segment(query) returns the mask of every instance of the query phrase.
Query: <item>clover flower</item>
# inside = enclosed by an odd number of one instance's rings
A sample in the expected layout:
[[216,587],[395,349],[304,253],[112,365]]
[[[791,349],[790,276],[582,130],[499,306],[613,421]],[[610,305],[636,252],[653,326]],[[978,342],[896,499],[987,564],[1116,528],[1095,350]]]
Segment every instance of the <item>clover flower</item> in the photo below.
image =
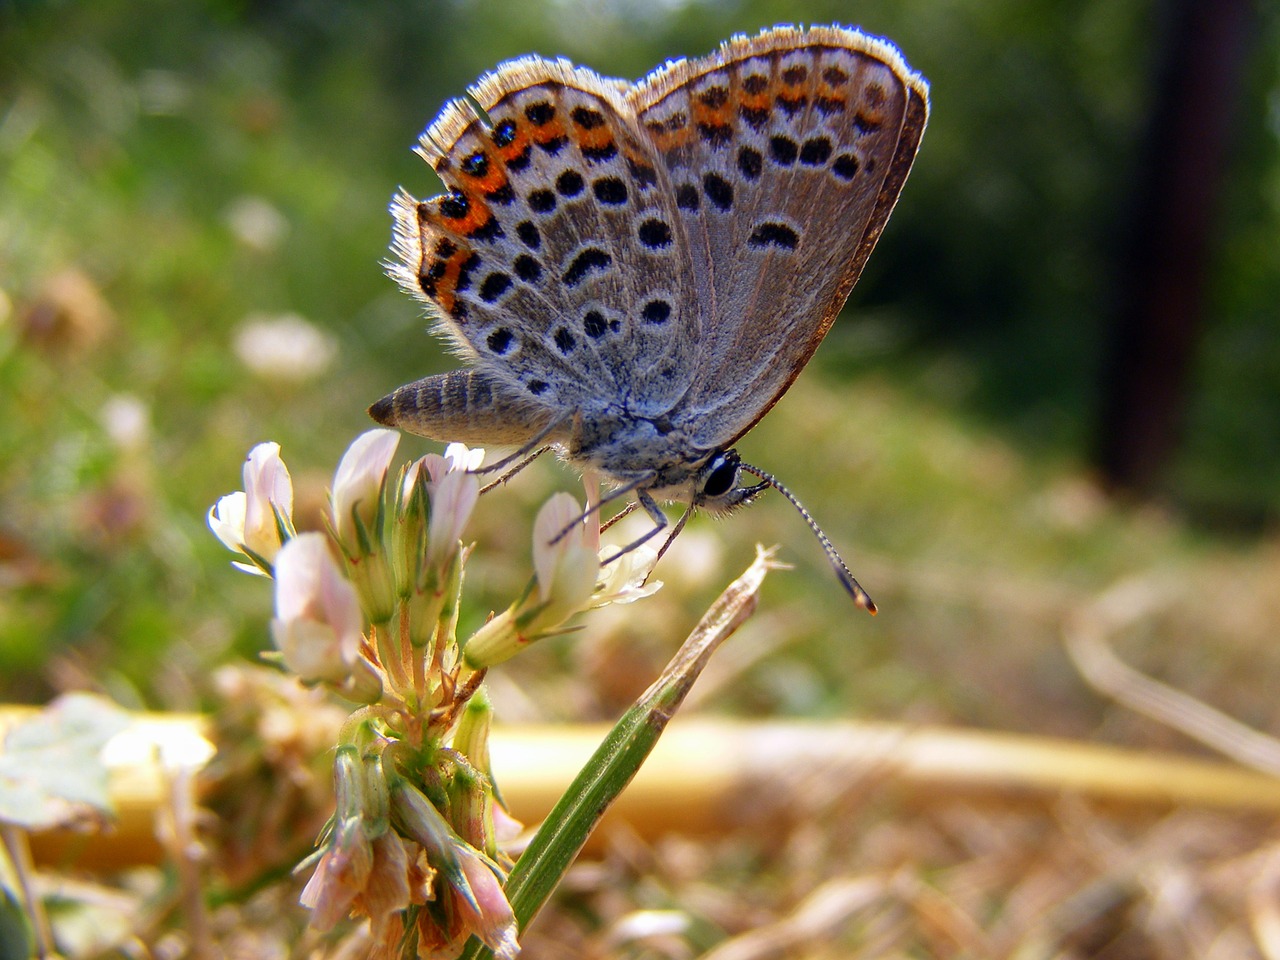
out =
[[292,521],[293,491],[290,475],[280,456],[280,446],[273,442],[257,444],[250,452],[243,469],[244,490],[223,496],[208,513],[208,524],[215,535],[229,550],[247,556],[252,563],[235,562],[236,567],[251,573],[269,575],[273,564],[284,543],[293,533]]
[[382,429],[366,431],[354,441],[344,455],[335,474],[331,496],[333,533],[347,562],[348,570],[367,616],[375,624],[387,622],[393,613],[395,600],[394,581],[383,541],[385,491],[387,474],[399,440],[398,432]]
[[391,787],[391,808],[393,820],[405,834],[422,847],[427,862],[435,872],[434,902],[419,912],[416,920],[420,951],[426,951],[428,956],[463,943],[472,935],[477,936],[499,960],[514,960],[519,952],[515,917],[502,886],[505,876],[497,864],[459,836],[436,808],[420,791],[403,781]]
[[626,603],[653,594],[662,583],[646,583],[657,553],[641,547],[617,557],[617,548],[608,547],[608,564],[601,566],[596,515],[585,518],[575,498],[563,492],[552,497],[540,511],[534,523],[533,541],[534,581],[518,601],[484,625],[464,644],[463,657],[468,666],[477,671],[504,661],[534,641],[565,632],[564,624],[580,611],[618,602]]
[[248,559],[239,566],[275,579],[275,614],[269,629],[281,664],[306,684],[323,684],[360,705],[342,727],[334,762],[336,812],[303,867],[312,867],[300,901],[312,911],[312,925],[326,931],[349,917],[368,918],[367,955],[373,960],[399,960],[413,943],[419,956],[455,956],[474,934],[501,960],[513,960],[519,952],[517,923],[504,887],[511,864],[502,849],[522,828],[505,810],[493,783],[489,746],[492,711],[482,684],[486,669],[538,639],[563,632],[569,620],[585,609],[647,597],[661,585],[646,580],[657,554],[644,548],[618,555],[611,546],[602,565],[598,517],[567,494],[555,495],[540,509],[533,528],[533,578],[516,601],[462,644],[456,636],[459,598],[468,551],[462,539],[481,492],[477,471],[485,453],[456,444],[407,464],[394,484],[387,481],[399,434],[374,429],[358,437],[345,453],[334,476],[328,532],[295,533],[292,524],[292,487],[276,443],[255,446],[244,467],[244,491],[223,497],[209,514],[210,527],[222,542]]
[[276,591],[276,615],[271,624],[272,638],[286,665],[305,682],[326,681],[341,687],[350,677],[358,656],[364,623],[356,593],[331,556],[327,538],[319,533],[305,533],[291,539],[280,552],[275,569]]

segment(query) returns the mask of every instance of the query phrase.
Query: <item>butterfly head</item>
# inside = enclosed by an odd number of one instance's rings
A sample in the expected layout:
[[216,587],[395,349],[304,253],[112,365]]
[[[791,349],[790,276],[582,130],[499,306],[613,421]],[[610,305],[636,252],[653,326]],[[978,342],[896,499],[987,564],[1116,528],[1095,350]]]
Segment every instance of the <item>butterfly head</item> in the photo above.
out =
[[716,515],[725,515],[751,502],[772,485],[764,481],[752,484],[743,484],[743,464],[736,450],[715,451],[699,469],[694,478],[693,499],[694,505]]
[[[854,577],[832,543],[812,516],[794,495],[771,474],[742,461],[735,449],[714,452],[699,469],[695,477],[694,506],[722,515],[750,502],[767,489],[775,489],[792,504],[818,539],[839,581],[857,605],[873,614],[877,611],[876,605]],[[757,477],[760,482],[753,484],[744,484],[741,477],[745,473]]]

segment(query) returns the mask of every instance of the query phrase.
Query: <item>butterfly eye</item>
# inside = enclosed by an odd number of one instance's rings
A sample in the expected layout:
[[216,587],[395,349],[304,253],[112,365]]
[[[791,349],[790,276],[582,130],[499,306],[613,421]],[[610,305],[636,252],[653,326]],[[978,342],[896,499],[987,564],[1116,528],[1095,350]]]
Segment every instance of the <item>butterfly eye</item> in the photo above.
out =
[[723,496],[733,489],[737,482],[738,476],[738,465],[736,461],[720,454],[713,459],[711,469],[704,481],[702,489],[702,496],[713,499]]

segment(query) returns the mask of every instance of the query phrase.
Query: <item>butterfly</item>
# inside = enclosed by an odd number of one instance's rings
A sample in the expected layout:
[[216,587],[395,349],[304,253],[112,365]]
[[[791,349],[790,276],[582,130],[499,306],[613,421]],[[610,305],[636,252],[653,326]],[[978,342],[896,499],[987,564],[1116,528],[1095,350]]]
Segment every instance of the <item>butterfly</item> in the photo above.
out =
[[434,439],[520,448],[520,456],[553,445],[573,464],[604,476],[616,486],[604,500],[632,496],[656,524],[641,542],[669,525],[658,500],[688,505],[665,543],[669,544],[696,507],[719,513],[744,505],[770,487],[786,495],[818,537],[838,577],[856,603],[874,613],[875,606],[806,509],[775,477],[743,461],[733,447],[779,400],[815,352],[851,292],[890,215],[915,158],[929,113],[928,86],[890,43],[847,28],[778,26],[751,37],[734,36],[708,57],[668,62],[634,84],[605,78],[562,59],[520,58],[501,65],[443,108],[416,148],[445,183],[445,193],[422,202],[402,191],[392,200],[395,260],[387,269],[403,288],[423,301],[469,366],[404,385],[369,408],[375,421]]

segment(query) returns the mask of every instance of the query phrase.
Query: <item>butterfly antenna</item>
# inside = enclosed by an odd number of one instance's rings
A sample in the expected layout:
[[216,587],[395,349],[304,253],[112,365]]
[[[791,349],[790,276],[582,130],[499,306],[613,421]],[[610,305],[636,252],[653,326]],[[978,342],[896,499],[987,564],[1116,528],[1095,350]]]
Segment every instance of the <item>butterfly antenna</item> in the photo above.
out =
[[783,495],[799,513],[819,541],[837,578],[857,605],[873,615],[877,614],[877,606],[871,598],[854,577],[846,564],[830,540],[810,513],[790,491],[771,474],[745,463],[740,463],[743,469],[756,476]]

